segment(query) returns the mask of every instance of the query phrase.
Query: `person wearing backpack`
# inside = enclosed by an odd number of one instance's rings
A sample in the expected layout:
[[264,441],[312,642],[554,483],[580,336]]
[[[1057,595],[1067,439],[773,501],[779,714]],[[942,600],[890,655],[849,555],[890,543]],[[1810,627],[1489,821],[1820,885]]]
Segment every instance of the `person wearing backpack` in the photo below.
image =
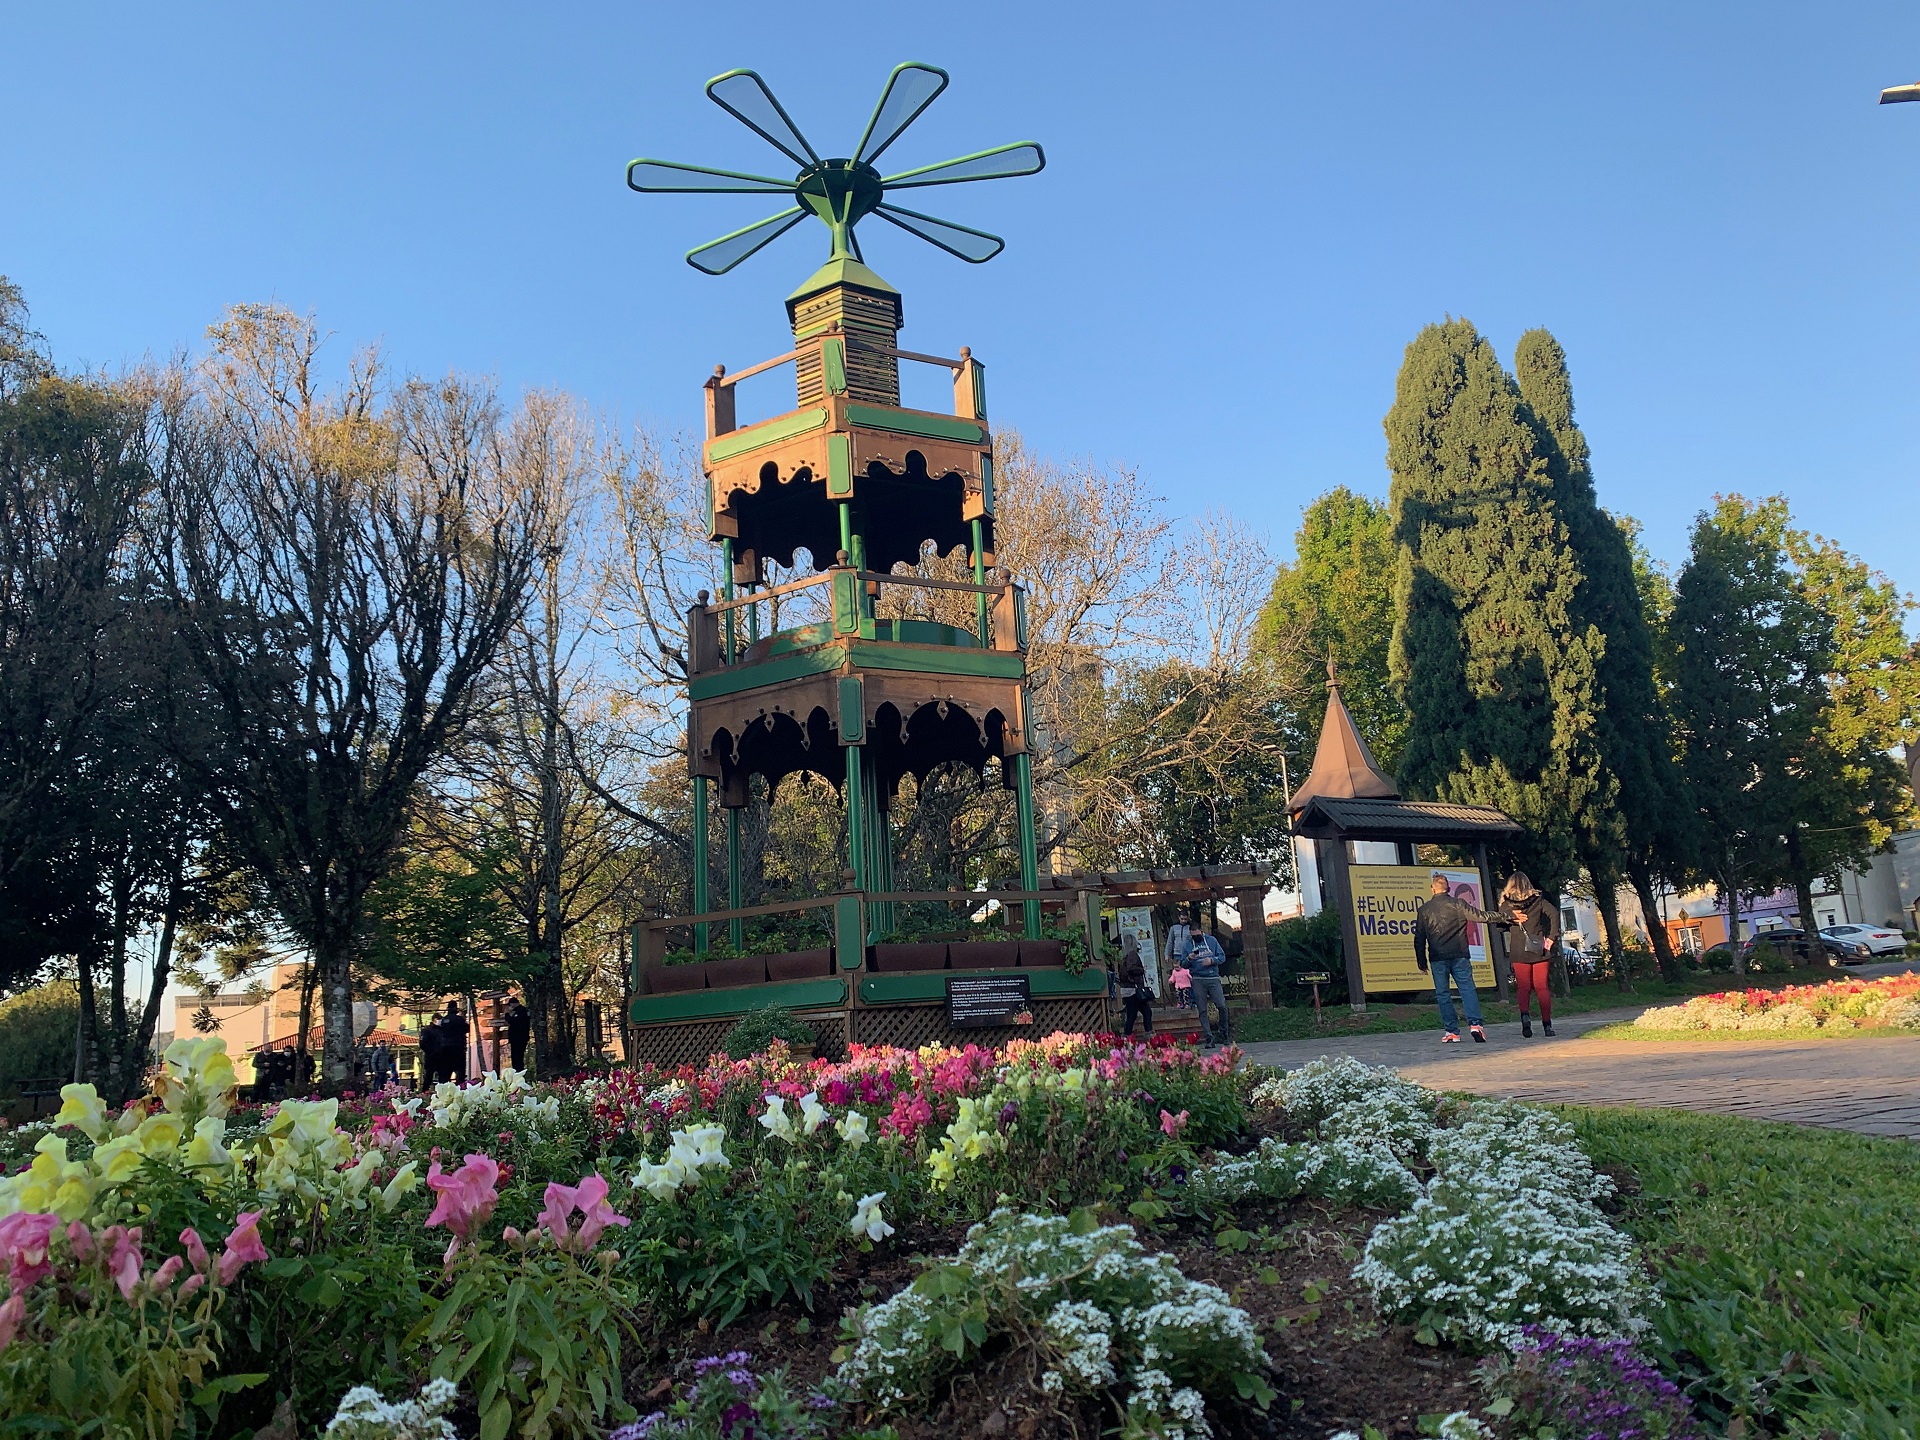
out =
[[1131,1038],[1136,1018],[1144,1021],[1144,1033],[1150,1036],[1153,1031],[1152,1007],[1157,997],[1147,978],[1145,966],[1139,954],[1137,941],[1130,935],[1123,940],[1122,954],[1118,969],[1118,983],[1123,998],[1124,1020],[1123,1036]]
[[[1185,968],[1190,972],[1192,996],[1200,1020],[1203,1048],[1212,1049],[1232,1042],[1222,976],[1227,957],[1218,940],[1195,924],[1180,923],[1170,928],[1168,954],[1170,968]],[[1218,1039],[1210,1017],[1210,1008],[1218,1017]]]

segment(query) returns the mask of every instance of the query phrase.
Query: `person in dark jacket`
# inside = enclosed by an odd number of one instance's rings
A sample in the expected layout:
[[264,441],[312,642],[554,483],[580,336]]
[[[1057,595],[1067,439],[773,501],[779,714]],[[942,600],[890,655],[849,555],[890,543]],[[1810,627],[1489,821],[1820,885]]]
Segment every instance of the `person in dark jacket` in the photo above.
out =
[[1469,945],[1469,927],[1472,922],[1492,923],[1504,917],[1471,906],[1451,893],[1446,875],[1435,871],[1431,881],[1432,895],[1416,912],[1413,937],[1416,963],[1423,973],[1430,970],[1443,1027],[1442,1043],[1460,1043],[1458,1021],[1448,979],[1457,986],[1473,1040],[1483,1044],[1486,1038],[1472,973]]
[[440,1022],[445,1041],[445,1063],[449,1078],[463,1086],[467,1080],[469,1025],[462,1012],[458,1001],[449,1001]]
[[1144,1033],[1151,1036],[1153,1029],[1152,1007],[1156,996],[1148,984],[1144,963],[1140,956],[1136,939],[1130,935],[1123,940],[1122,955],[1118,969],[1118,983],[1123,998],[1124,1020],[1124,1036],[1131,1037],[1136,1017],[1144,1021]]
[[512,1069],[524,1072],[526,1051],[530,1034],[530,1013],[516,995],[510,998],[505,1010],[505,1026],[510,1053]]
[[1501,922],[1508,936],[1508,955],[1515,981],[1523,1036],[1532,1037],[1530,1001],[1537,994],[1544,1035],[1553,1037],[1549,983],[1550,961],[1559,940],[1560,924],[1557,908],[1539,892],[1525,872],[1516,871],[1505,881],[1500,899],[1507,918]]

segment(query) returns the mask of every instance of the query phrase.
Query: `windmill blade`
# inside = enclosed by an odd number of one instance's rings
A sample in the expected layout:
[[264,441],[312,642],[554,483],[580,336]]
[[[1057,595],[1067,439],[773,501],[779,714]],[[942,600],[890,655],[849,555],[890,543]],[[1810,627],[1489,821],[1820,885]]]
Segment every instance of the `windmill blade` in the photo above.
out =
[[1030,142],[1020,142],[882,178],[885,189],[910,188],[1031,175],[1044,168],[1045,158],[1040,145]]
[[795,206],[690,251],[685,258],[691,266],[711,275],[724,274],[801,222],[809,212],[799,206]]
[[640,193],[792,193],[793,183],[764,176],[645,158],[632,161],[627,170],[627,182],[630,188]]
[[970,263],[985,263],[1005,248],[1005,241],[1000,237],[891,205],[882,203],[873,213],[933,244],[937,247]]
[[949,82],[947,72],[919,62],[908,62],[895,67],[887,81],[875,110],[855,152],[855,160],[871,163],[943,92]]
[[728,72],[709,81],[705,89],[712,100],[804,168],[820,159],[759,75],[750,68]]

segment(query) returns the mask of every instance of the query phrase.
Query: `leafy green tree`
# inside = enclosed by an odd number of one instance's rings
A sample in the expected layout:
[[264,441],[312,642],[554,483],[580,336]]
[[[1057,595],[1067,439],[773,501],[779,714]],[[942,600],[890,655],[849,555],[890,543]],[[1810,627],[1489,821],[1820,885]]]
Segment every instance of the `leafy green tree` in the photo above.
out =
[[422,829],[415,827],[415,842],[368,891],[358,963],[369,995],[396,1004],[524,984],[530,971],[524,922],[508,898],[511,859],[502,843],[482,850],[478,857],[428,843]]
[[1280,566],[1255,626],[1254,656],[1273,671],[1277,691],[1288,699],[1289,753],[1304,766],[1314,751],[1327,700],[1326,666],[1330,659],[1337,670],[1343,700],[1379,762],[1389,773],[1397,766],[1405,741],[1409,715],[1391,680],[1390,659],[1394,617],[1393,582],[1397,553],[1389,508],[1341,485],[1320,495],[1305,509],[1295,539],[1295,559]]
[[1787,870],[1805,924],[1813,925],[1812,884],[1817,877],[1836,882],[1842,869],[1862,869],[1896,832],[1913,824],[1913,798],[1905,768],[1890,752],[1920,739],[1920,644],[1907,637],[1906,623],[1915,603],[1887,579],[1825,538],[1788,528],[1783,539],[1801,594],[1831,628],[1831,652],[1826,678],[1827,702],[1813,743],[1792,771],[1795,807],[1783,834]]
[[1534,328],[1522,336],[1516,347],[1514,373],[1519,392],[1536,424],[1578,579],[1574,600],[1575,624],[1602,637],[1594,651],[1595,699],[1590,724],[1606,782],[1572,818],[1575,847],[1591,879],[1618,982],[1627,982],[1616,892],[1623,877],[1631,881],[1641,903],[1663,974],[1677,979],[1679,965],[1663,928],[1658,924],[1653,875],[1686,849],[1686,805],[1681,776],[1674,762],[1670,724],[1654,679],[1654,641],[1647,622],[1629,534],[1598,505],[1587,442],[1576,421],[1565,351],[1547,330]]
[[1815,746],[1828,700],[1825,677],[1832,660],[1834,626],[1802,592],[1787,555],[1788,512],[1780,498],[1754,504],[1730,495],[1696,520],[1688,560],[1678,576],[1669,633],[1674,679],[1671,709],[1683,750],[1682,764],[1697,807],[1703,864],[1729,905],[1730,932],[1738,937],[1741,897],[1771,888],[1790,877],[1785,841],[1798,806],[1813,798],[1801,788],[1795,772]]
[[1612,805],[1615,785],[1602,764],[1595,728],[1603,636],[1577,610],[1582,573],[1559,510],[1559,487],[1529,408],[1487,341],[1464,319],[1424,328],[1408,347],[1386,423],[1393,523],[1398,546],[1391,670],[1411,718],[1399,776],[1413,794],[1500,806],[1526,829],[1513,855],[1550,894],[1561,889],[1576,869],[1580,816]]
[[58,980],[28,990],[0,1002],[0,1090],[9,1090],[26,1080],[58,1079],[63,1082],[73,1079],[79,1003],[77,988],[71,980]]

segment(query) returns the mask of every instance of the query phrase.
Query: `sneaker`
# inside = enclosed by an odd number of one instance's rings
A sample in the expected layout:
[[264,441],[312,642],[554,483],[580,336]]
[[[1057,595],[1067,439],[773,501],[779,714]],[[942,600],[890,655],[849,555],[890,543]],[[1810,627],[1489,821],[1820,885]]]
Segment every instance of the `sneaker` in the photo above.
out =
[[1457,1032],[1451,1031],[1446,1031],[1442,1037],[1442,1043],[1460,1043],[1460,1036]]
[[1475,1023],[1470,1025],[1470,1034],[1475,1043],[1486,1043],[1486,1036],[1482,1025]]
[[1533,1033],[1530,1015],[1523,1015],[1520,1020],[1523,1037],[1531,1038]]
[[1545,1036],[1550,1037],[1554,1036],[1555,1032],[1551,1021],[1543,1021],[1543,1031]]

